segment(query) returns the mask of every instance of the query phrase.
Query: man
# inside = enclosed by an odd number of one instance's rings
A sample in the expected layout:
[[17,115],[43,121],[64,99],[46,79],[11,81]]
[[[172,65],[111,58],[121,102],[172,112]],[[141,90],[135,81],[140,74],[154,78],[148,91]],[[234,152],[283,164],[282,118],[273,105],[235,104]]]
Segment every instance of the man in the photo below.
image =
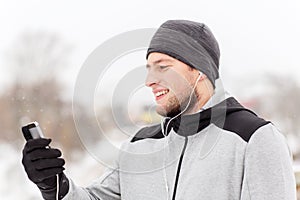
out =
[[58,149],[45,148],[50,144],[50,139],[38,139],[27,141],[23,151],[23,164],[29,177],[40,189],[45,199],[56,199],[56,175],[59,174],[59,199],[101,199],[105,200],[130,199],[189,199],[211,199],[242,200],[255,199],[289,200],[296,199],[295,182],[288,148],[283,137],[271,123],[258,117],[251,111],[242,106],[221,89],[218,70],[220,53],[218,45],[213,35],[206,25],[195,22],[183,20],[170,20],[161,25],[153,37],[147,52],[147,73],[146,85],[152,89],[157,104],[156,111],[164,117],[161,124],[143,128],[129,141],[125,142],[120,151],[120,155],[115,168],[109,170],[98,180],[86,188],[76,186],[71,179],[66,177],[63,171],[64,162]]

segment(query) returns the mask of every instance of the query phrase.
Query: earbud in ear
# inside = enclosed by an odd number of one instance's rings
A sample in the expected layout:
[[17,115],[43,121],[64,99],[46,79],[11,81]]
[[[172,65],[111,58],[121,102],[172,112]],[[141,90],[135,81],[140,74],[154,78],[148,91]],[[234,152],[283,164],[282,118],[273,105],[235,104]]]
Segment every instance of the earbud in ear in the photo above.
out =
[[199,72],[199,76],[200,78],[203,74],[200,70]]

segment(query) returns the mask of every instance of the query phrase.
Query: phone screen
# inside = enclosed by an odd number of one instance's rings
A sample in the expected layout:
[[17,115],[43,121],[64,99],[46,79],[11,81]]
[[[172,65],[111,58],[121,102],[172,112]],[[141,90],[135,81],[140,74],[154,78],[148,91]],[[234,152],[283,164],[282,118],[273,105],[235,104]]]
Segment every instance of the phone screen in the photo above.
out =
[[32,122],[22,127],[22,131],[23,135],[26,140],[33,139],[35,139],[43,137],[43,134],[41,128],[39,126],[38,122]]

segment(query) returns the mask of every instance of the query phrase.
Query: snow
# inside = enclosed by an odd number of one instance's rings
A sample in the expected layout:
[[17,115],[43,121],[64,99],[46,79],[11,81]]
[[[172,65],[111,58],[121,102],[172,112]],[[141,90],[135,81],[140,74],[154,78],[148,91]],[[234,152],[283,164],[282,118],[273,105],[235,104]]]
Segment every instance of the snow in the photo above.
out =
[[[13,144],[0,142],[0,158],[1,162],[0,167],[0,200],[14,200],[18,199],[27,200],[38,200],[42,199],[40,192],[34,183],[33,183],[28,179],[22,164],[21,162],[22,158],[22,150],[17,150]],[[76,184],[83,186],[87,185],[93,180],[100,176],[103,172],[104,167],[94,159],[86,152],[73,152],[78,155],[78,159],[72,162],[66,162],[66,172],[67,176],[72,178]]]
[[26,174],[21,163],[22,156],[22,152],[20,152],[10,144],[4,143],[0,143],[0,158],[1,162],[0,169],[0,193],[1,199],[6,200],[14,200],[18,199],[31,200],[36,200],[41,199],[40,193],[37,187],[28,179]]

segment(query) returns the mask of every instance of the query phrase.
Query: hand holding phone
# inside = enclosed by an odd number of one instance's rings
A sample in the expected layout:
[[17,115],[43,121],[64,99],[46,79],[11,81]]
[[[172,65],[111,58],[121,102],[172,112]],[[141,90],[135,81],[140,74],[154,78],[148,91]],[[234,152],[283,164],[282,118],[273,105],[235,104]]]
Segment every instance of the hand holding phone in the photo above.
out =
[[[37,185],[41,192],[44,199],[58,199],[58,192],[57,187],[59,183],[60,195],[64,195],[67,193],[69,185],[68,184],[68,180],[63,172],[65,162],[63,158],[61,158],[62,153],[59,149],[49,148],[50,143],[51,139],[44,138],[42,131],[37,122],[32,122],[20,128],[22,129],[23,135],[27,142],[26,143],[23,150],[23,156],[22,163],[24,167],[29,179]],[[65,188],[64,193],[62,189],[62,188]]]

